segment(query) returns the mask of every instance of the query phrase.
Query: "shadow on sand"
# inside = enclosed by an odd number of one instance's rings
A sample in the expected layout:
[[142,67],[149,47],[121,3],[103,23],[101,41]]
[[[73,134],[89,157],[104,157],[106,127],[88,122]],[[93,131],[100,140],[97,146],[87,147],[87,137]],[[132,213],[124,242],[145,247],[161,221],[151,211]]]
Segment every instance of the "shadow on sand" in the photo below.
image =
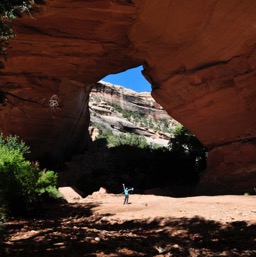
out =
[[191,219],[187,218],[174,218],[147,220],[136,220],[123,222],[116,220],[110,215],[96,215],[92,213],[92,209],[97,205],[57,204],[52,204],[48,209],[41,217],[34,219],[11,220],[7,221],[8,237],[3,246],[3,250],[1,256],[22,257],[53,257],[110,256],[175,256],[179,257],[214,256],[256,256],[256,243],[255,239],[256,231],[256,224],[251,224],[244,222],[221,223],[210,220],[203,219],[198,216]]

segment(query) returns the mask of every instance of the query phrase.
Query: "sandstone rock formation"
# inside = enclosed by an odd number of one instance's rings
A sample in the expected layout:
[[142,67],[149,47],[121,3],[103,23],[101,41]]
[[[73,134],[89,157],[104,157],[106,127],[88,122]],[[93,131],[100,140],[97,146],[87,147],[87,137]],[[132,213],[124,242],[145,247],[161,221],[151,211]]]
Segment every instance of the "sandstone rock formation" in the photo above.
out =
[[[1,74],[1,90],[8,91],[20,97],[8,96],[9,102],[0,109],[0,130],[6,133],[16,133],[29,143],[37,156],[48,155],[59,161],[76,150],[81,151],[86,145],[87,140],[86,133],[89,119],[88,106],[88,97],[91,84],[96,82],[108,74],[115,73],[143,64],[144,68],[144,75],[152,85],[152,96],[173,118],[183,124],[209,148],[208,168],[203,177],[198,192],[209,193],[240,193],[251,190],[256,184],[256,152],[255,135],[256,131],[255,104],[256,28],[256,2],[252,0],[207,0],[185,1],[175,0],[108,0],[76,1],[50,0],[41,5],[32,14],[15,22],[16,37],[12,41],[12,46],[6,68]],[[57,109],[48,108],[54,95],[61,101]]]
[[[160,146],[167,147],[169,142],[172,137],[172,131],[179,123],[170,117],[164,109],[158,104],[155,101],[148,92],[137,92],[121,86],[102,81],[93,84],[90,95],[90,100],[89,104],[90,110],[90,121],[92,128],[90,128],[91,134],[89,135],[93,138],[94,129],[97,125],[101,125],[109,130],[114,134],[131,133],[136,134],[145,138],[148,144],[156,145]],[[129,112],[130,117],[123,117]]]
[[101,99],[113,105],[117,105],[122,109],[134,112],[138,112],[146,116],[155,120],[167,119],[171,119],[167,112],[153,99],[150,93],[146,92],[136,92],[134,91],[119,85],[115,85],[104,81],[100,81],[97,83],[93,84],[91,91],[92,95]]

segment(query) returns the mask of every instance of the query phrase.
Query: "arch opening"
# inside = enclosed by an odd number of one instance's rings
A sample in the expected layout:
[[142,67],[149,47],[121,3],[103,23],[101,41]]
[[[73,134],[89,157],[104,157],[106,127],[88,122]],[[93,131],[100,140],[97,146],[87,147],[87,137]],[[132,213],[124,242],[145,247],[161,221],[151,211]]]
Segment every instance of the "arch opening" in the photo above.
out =
[[[105,157],[100,156],[100,161],[94,161],[98,165],[91,171],[92,177],[88,178],[87,175],[78,180],[77,188],[82,191],[88,190],[87,183],[89,178],[89,184],[96,183],[95,188],[85,194],[89,194],[103,185],[112,192],[118,193],[122,182],[135,187],[137,193],[143,193],[150,192],[162,195],[188,196],[193,194],[194,189],[198,182],[200,173],[202,166],[197,153],[193,154],[194,149],[186,149],[190,142],[184,141],[180,143],[175,140],[173,149],[170,149],[170,144],[173,139],[173,130],[179,123],[170,116],[150,95],[149,88],[152,88],[141,73],[142,67],[140,66],[115,75],[109,75],[93,85],[90,97],[90,122],[89,133],[92,139],[91,148],[95,154],[94,160],[97,160],[97,153],[106,152]],[[147,82],[145,86],[139,87],[135,84],[142,80]],[[178,137],[184,139],[192,137],[185,132]],[[138,92],[132,92],[124,89],[130,89]],[[120,90],[119,86],[125,88]]]
[[139,67],[132,68],[120,73],[114,74],[109,75],[103,78],[102,81],[107,82],[125,87],[137,92],[151,92],[151,85],[145,78],[142,74],[141,71],[143,70],[143,66],[137,66]]

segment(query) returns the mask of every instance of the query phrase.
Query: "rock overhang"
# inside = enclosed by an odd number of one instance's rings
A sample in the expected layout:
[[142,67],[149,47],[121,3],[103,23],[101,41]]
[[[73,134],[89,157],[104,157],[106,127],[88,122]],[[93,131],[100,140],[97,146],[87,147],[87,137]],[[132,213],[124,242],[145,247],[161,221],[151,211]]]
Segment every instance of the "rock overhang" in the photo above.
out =
[[[57,159],[66,152],[74,152],[77,147],[81,150],[89,138],[83,135],[89,120],[88,99],[91,84],[111,73],[116,73],[143,64],[144,68],[143,74],[152,85],[152,95],[172,117],[186,126],[210,149],[208,169],[203,183],[227,183],[234,172],[243,166],[245,170],[250,170],[250,187],[256,183],[256,162],[253,156],[256,151],[254,144],[256,130],[255,105],[255,82],[256,1],[205,1],[201,0],[193,1],[163,0],[159,1],[141,0],[127,1],[115,0],[75,1],[53,0],[39,6],[40,11],[21,19],[15,21],[15,29],[17,36],[11,41],[12,47],[5,70],[1,74],[1,87],[27,99],[33,99],[40,104],[35,105],[29,102],[21,102],[15,99],[15,105],[4,107],[0,113],[1,131],[20,134],[31,142],[49,142],[37,150],[40,156],[47,145],[51,146],[50,152],[54,151]],[[57,95],[62,103],[63,108],[53,110],[40,105],[45,98],[48,102],[53,95]],[[240,154],[239,162],[229,156],[233,154],[234,143]],[[231,174],[226,182],[222,179],[227,172]],[[245,176],[246,172],[241,172],[240,176]]]

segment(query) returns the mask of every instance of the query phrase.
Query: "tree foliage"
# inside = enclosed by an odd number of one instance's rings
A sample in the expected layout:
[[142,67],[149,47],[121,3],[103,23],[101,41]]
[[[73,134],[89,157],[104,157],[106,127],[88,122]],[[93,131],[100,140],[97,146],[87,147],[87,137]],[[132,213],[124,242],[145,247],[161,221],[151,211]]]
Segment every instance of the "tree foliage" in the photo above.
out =
[[27,160],[24,156],[25,154],[29,153],[29,147],[26,146],[25,143],[16,136],[11,136],[4,138],[2,134],[0,134],[0,208],[4,208],[12,214],[14,215],[26,213],[30,209],[38,205],[42,200],[45,195],[57,197],[58,196],[58,192],[56,188],[57,180],[57,176],[54,171],[40,170],[39,163],[35,162],[33,163]]
[[169,149],[174,152],[176,152],[180,154],[185,156],[191,163],[191,164],[195,171],[196,171],[200,172],[206,168],[207,152],[207,150],[201,142],[187,129],[183,126],[179,125],[173,130],[174,138],[169,141]]
[[110,135],[108,138],[108,142],[110,146],[111,147],[115,147],[124,145],[133,146],[140,148],[146,148],[148,144],[147,143],[144,137],[136,135],[137,134],[121,134],[120,136]]
[[144,148],[148,147],[148,145],[146,139],[142,136],[130,133],[122,133],[118,135],[116,134],[112,134],[111,130],[105,129],[107,128],[101,127],[99,126],[98,128],[100,129],[101,133],[97,138],[98,139],[105,139],[107,142],[108,147],[116,147],[125,145],[138,147],[139,148]]
[[35,1],[31,0],[1,0],[0,5],[0,58],[1,56],[0,64],[0,68],[4,68],[4,63],[7,59],[7,51],[9,47],[9,39],[15,36],[14,31],[13,32],[11,21],[17,17],[21,17],[23,12],[27,10],[28,11],[31,4]]
[[[136,188],[137,192],[144,192],[145,189],[152,188],[170,188],[173,195],[180,196],[185,196],[192,192],[193,188],[198,182],[200,178],[200,173],[206,168],[207,150],[195,136],[182,126],[178,125],[173,132],[174,137],[169,143],[169,148],[163,147],[156,148],[149,145],[143,137],[127,133],[122,135],[113,135],[110,130],[104,129],[99,126],[98,128],[100,132],[95,143],[99,146],[109,147],[107,155],[100,155],[100,159],[95,169],[90,166],[86,166],[87,172],[80,177],[77,178],[76,187],[86,194],[90,194],[95,191],[101,186],[111,189],[115,193],[120,193],[120,184],[124,181],[131,184]],[[95,151],[95,159],[98,158],[98,153]],[[186,187],[188,191],[181,192]]]

